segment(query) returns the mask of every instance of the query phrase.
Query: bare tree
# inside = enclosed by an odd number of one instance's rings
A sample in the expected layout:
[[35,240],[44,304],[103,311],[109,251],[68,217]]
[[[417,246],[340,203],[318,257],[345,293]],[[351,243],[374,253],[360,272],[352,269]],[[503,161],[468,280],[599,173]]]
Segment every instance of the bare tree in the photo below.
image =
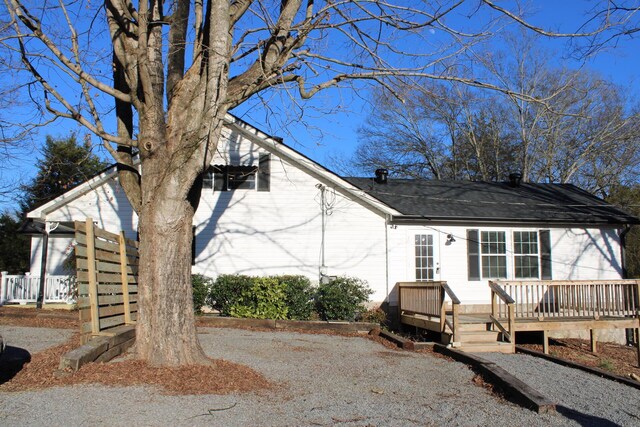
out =
[[[462,82],[471,86],[510,92],[510,88],[447,72],[439,65],[460,55],[501,28],[501,18],[515,20],[503,11],[489,7],[479,13],[477,5],[461,1],[428,2],[260,0],[158,1],[107,0],[98,7],[95,2],[4,0],[11,32],[0,39],[8,57],[19,58],[32,98],[53,117],[75,120],[100,137],[119,166],[119,180],[138,215],[141,243],[139,320],[137,326],[137,356],[159,365],[208,363],[196,339],[190,281],[191,225],[201,190],[193,185],[201,172],[210,163],[229,110],[268,89],[282,87],[304,100],[321,90],[350,82],[372,81],[392,89],[389,80],[395,76],[410,76]],[[469,28],[451,26],[459,21],[457,13],[472,17]],[[116,126],[104,122],[115,101]],[[618,21],[635,12],[620,10],[614,18]],[[134,166],[135,154],[140,156],[141,175]]]
[[510,172],[519,171],[525,180],[537,182],[574,183],[601,196],[606,196],[611,186],[635,180],[634,173],[640,163],[640,123],[637,108],[621,89],[585,69],[573,70],[551,67],[551,54],[542,49],[536,39],[519,32],[504,34],[506,51],[476,49],[473,58],[475,67],[484,66],[488,78],[511,89],[501,94],[492,94],[455,82],[409,82],[394,90],[409,98],[404,103],[392,99],[387,91],[381,90],[375,96],[376,107],[360,132],[361,142],[354,159],[362,171],[384,166],[400,176],[465,179],[492,181],[506,178]]
[[394,90],[402,96],[402,101],[394,97],[383,87],[374,93],[375,105],[365,123],[359,130],[360,143],[354,155],[354,164],[362,171],[370,171],[383,166],[396,176],[413,178],[495,180],[507,175],[513,163],[513,150],[506,138],[502,107],[495,97],[482,91],[474,91],[466,85],[453,82],[438,82],[421,80],[403,84]]
[[502,101],[505,109],[504,124],[510,126],[516,153],[516,163],[526,180],[537,182],[575,183],[594,193],[606,194],[605,183],[607,187],[624,181],[623,176],[635,168],[640,160],[640,148],[637,141],[640,136],[637,108],[623,90],[586,69],[574,70],[550,66],[552,52],[545,52],[535,38],[518,33],[506,35],[508,50],[500,55],[484,55],[480,60],[494,77],[515,92],[527,93],[529,97],[545,102],[532,102],[527,99],[507,94]]

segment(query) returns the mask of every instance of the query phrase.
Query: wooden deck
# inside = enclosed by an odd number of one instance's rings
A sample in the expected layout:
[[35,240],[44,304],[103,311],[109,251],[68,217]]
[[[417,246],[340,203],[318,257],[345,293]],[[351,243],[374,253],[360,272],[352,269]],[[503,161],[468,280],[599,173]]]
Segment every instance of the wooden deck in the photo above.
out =
[[[441,333],[441,340],[465,351],[490,351],[511,352],[515,351],[515,333],[522,331],[542,331],[544,336],[544,348],[548,349],[548,332],[555,331],[589,330],[591,334],[592,350],[596,349],[596,329],[634,329],[637,338],[640,331],[640,305],[638,299],[640,292],[640,280],[617,280],[613,281],[572,281],[488,282],[491,295],[491,313],[460,314],[460,301],[445,282],[408,282],[398,283],[399,297],[399,323]],[[640,362],[640,340],[636,338],[639,366]],[[449,296],[451,302],[445,302],[445,295]]]

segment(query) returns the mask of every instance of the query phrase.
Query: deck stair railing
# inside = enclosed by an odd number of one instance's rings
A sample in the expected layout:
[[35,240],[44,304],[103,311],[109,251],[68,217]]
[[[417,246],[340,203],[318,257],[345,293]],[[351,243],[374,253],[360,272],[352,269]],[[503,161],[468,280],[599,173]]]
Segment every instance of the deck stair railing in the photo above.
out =
[[[635,317],[640,315],[639,297],[640,293],[640,280],[606,280],[588,281],[501,281],[489,282],[492,294],[492,315],[498,319],[531,319],[546,320],[581,319],[594,319],[618,317]],[[508,302],[504,296],[508,297],[514,302]],[[493,296],[500,296],[499,300]]]
[[[515,309],[516,301],[496,282],[490,281],[489,286],[491,290],[491,313],[490,318],[494,326],[502,333],[502,337],[508,341],[513,345],[515,345],[514,335],[515,331]],[[506,326],[502,323],[506,322]]]
[[[459,311],[460,301],[448,285],[446,281],[433,281],[431,282],[401,282],[397,283],[398,289],[398,302],[400,315],[405,314],[415,314],[439,319],[440,323],[440,332],[445,333],[447,326],[452,334],[452,341],[456,342],[459,335],[458,329],[459,325]],[[451,316],[451,321],[447,316],[447,306],[445,296],[448,296],[452,303]]]

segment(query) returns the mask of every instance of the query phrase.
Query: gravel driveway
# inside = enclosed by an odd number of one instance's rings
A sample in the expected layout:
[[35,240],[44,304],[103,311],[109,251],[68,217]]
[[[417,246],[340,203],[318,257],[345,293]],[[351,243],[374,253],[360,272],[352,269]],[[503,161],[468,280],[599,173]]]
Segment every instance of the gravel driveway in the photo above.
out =
[[65,342],[72,336],[75,331],[70,329],[51,329],[28,327],[0,325],[0,334],[3,338],[6,345],[21,348],[26,350],[32,354],[49,348]]
[[631,426],[640,426],[640,391],[632,387],[590,374],[580,370],[562,366],[546,360],[523,354],[510,354],[487,353],[476,355],[486,360],[493,362],[558,404],[559,412],[570,418],[577,420],[583,425],[612,426],[616,425]]
[[472,384],[473,373],[465,365],[422,354],[390,350],[374,342],[361,338],[303,334],[288,332],[263,332],[229,329],[202,328],[200,337],[203,348],[211,356],[245,364],[259,371],[280,387],[260,394],[187,396],[165,396],[154,389],[143,387],[126,387],[82,386],[57,388],[33,392],[0,393],[0,426],[25,425],[70,426],[81,425],[138,425],[145,426],[166,425],[275,426],[346,425],[350,426],[473,425],[511,426],[516,425],[586,425],[581,421],[559,414],[538,414],[498,399],[482,388]]

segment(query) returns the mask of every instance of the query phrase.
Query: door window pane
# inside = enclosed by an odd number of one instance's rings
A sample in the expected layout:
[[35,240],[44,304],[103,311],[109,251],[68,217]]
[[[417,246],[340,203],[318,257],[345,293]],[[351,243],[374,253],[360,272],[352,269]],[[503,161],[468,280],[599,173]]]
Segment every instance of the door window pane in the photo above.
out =
[[416,281],[425,281],[434,280],[435,273],[434,268],[434,260],[433,237],[432,235],[415,235],[415,267]]

